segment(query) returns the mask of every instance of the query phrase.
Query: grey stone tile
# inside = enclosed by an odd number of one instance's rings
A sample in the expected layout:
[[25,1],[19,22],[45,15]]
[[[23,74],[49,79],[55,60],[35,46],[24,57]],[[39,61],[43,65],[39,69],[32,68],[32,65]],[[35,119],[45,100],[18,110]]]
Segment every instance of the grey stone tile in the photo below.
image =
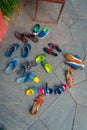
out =
[[74,85],[76,86],[71,89],[69,89],[70,92],[78,103],[83,105],[87,106],[87,100],[86,102],[87,93],[86,95],[87,87],[86,88],[87,79],[86,81],[79,83],[76,85]]
[[47,130],[47,129],[43,124],[43,123],[38,120],[36,121],[35,121],[31,127],[30,126],[28,130],[35,130],[33,129],[41,130],[39,129],[43,130]]
[[14,129],[21,130],[27,130],[28,127],[30,127],[28,126],[32,124],[33,120],[35,120],[35,118],[36,117],[32,118],[28,115],[29,114],[25,112],[25,108],[24,107],[17,104],[15,105],[16,104],[12,105],[1,105],[0,103],[0,122],[3,123],[4,126],[9,130],[16,130]]
[[87,128],[87,117],[86,119],[87,115],[87,107],[82,106],[78,105],[77,104],[76,116],[74,121],[74,125],[73,130],[78,130],[76,129],[83,130],[81,129],[86,130]]
[[75,104],[73,100],[67,92],[64,93],[57,99],[56,100],[41,116],[40,119],[47,125],[50,130],[54,130],[55,127],[57,130],[70,130],[72,126],[73,118],[75,110]]

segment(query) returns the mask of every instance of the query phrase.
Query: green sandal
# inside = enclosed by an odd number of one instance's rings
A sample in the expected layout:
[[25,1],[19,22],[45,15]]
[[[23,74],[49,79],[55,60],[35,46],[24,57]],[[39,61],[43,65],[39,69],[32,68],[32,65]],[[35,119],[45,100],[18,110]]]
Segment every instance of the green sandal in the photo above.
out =
[[46,60],[42,61],[41,63],[47,73],[51,73],[52,72],[52,68],[51,65],[46,62]]
[[45,54],[42,54],[36,57],[36,63],[37,63],[41,62],[45,60],[46,56]]

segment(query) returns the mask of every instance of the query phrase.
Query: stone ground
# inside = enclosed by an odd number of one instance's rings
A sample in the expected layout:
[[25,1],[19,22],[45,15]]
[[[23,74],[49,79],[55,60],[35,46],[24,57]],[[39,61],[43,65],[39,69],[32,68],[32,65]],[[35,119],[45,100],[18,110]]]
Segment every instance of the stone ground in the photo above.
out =
[[[87,0],[67,0],[61,17],[59,21],[58,25],[46,24],[41,23],[41,30],[45,27],[49,27],[49,33],[45,38],[41,40],[37,43],[35,43],[30,40],[29,41],[32,47],[31,51],[27,59],[23,59],[20,54],[21,54],[21,48],[23,47],[24,43],[14,37],[14,31],[25,32],[31,32],[32,28],[36,22],[33,21],[35,9],[35,1],[30,1],[21,2],[21,8],[20,15],[15,15],[15,20],[9,23],[9,28],[6,34],[1,47],[0,48],[0,130],[4,129],[5,130],[87,130],[87,66],[82,70],[77,70],[73,71],[74,87],[69,89],[65,92],[58,96],[54,95],[46,96],[43,105],[41,106],[37,115],[33,117],[29,115],[29,110],[34,100],[37,95],[29,96],[25,95],[25,90],[32,86],[40,87],[45,85],[46,81],[51,88],[53,88],[57,85],[60,85],[61,83],[65,83],[65,71],[68,67],[64,62],[63,54],[67,53],[75,54],[79,55],[85,64],[87,64],[87,5]],[[53,71],[51,74],[46,73],[40,63],[38,66],[31,69],[33,70],[40,79],[42,81],[38,84],[31,82],[20,85],[15,82],[16,78],[20,76],[17,75],[17,70],[19,69],[19,65],[11,74],[5,74],[4,70],[8,62],[12,60],[15,57],[19,57],[20,63],[29,60],[34,60],[37,55],[44,53],[42,49],[50,42],[58,44],[62,50],[62,53],[58,54],[58,56],[54,57],[50,55],[46,55],[46,60],[52,65]],[[54,20],[58,14],[59,5],[55,4],[48,4],[40,2],[39,11],[39,18],[46,19]],[[6,50],[9,46],[16,42],[20,44],[20,48],[15,55],[10,58],[6,58],[4,54],[5,54]]]

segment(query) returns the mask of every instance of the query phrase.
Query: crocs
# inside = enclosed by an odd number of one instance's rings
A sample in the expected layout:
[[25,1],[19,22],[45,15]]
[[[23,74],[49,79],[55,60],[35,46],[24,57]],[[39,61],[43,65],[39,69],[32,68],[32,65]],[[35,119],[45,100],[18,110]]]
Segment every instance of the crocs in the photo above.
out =
[[7,74],[12,72],[19,64],[19,59],[18,58],[14,58],[11,62],[9,62],[5,70],[5,74],[6,72]]
[[45,38],[48,33],[49,33],[49,29],[48,28],[44,28],[40,33],[37,34],[39,35],[37,35],[39,39],[41,39]]
[[25,94],[30,96],[31,95],[39,93],[38,92],[38,88],[34,87],[30,88],[29,89],[25,91]]
[[44,54],[42,54],[36,57],[36,63],[42,62],[44,59],[45,61],[46,55]]
[[6,57],[10,57],[16,53],[16,52],[19,48],[19,44],[15,43],[11,45],[6,51],[5,55]]
[[34,77],[33,80],[33,82],[37,83],[41,82],[40,81],[39,77]]
[[21,56],[24,58],[28,57],[29,53],[31,49],[31,45],[29,43],[25,43],[23,48],[22,49]]
[[40,25],[39,24],[35,24],[37,25],[34,25],[32,32],[34,35],[37,35],[40,29]]
[[52,68],[51,65],[46,62],[46,60],[42,61],[41,63],[47,73],[51,73],[52,72]]

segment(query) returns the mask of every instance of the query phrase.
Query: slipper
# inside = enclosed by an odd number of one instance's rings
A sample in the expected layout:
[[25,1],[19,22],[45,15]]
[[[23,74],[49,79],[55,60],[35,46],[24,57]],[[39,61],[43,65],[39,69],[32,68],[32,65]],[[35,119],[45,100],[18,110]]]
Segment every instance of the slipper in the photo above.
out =
[[65,54],[65,57],[67,61],[75,62],[81,64],[83,64],[81,58],[77,55]]
[[25,94],[29,96],[35,94],[39,93],[38,92],[38,88],[34,87],[30,88],[29,89],[25,91]]
[[28,33],[26,34],[25,35],[25,36],[34,42],[38,42],[38,39],[34,34]]
[[34,25],[32,32],[34,35],[37,35],[40,29],[40,24],[35,24],[37,25]]
[[68,85],[63,84],[62,85],[57,87],[54,91],[54,94],[59,95],[66,90],[67,86]]
[[14,58],[11,62],[9,62],[5,70],[5,74],[6,72],[7,74],[12,72],[16,67],[16,65],[17,67],[19,63],[19,59],[18,58]]
[[70,69],[67,69],[65,73],[66,78],[66,82],[70,89],[71,88],[74,86],[72,73]]
[[51,65],[46,62],[46,60],[42,61],[41,63],[47,73],[51,73],[52,72],[52,68]]
[[36,57],[36,63],[42,62],[44,59],[45,61],[46,55],[44,54],[42,54]]
[[28,41],[25,37],[26,36],[22,33],[16,32],[14,34],[16,38],[20,40],[25,43],[29,42]]
[[5,54],[6,57],[11,57],[19,48],[19,44],[15,43],[11,45],[7,50]]
[[35,76],[36,76],[34,72],[28,72],[26,75],[19,78],[18,77],[16,81],[18,84],[22,84],[23,83],[32,81]]
[[52,51],[54,50],[51,48],[44,47],[43,50],[44,52],[50,55],[57,56],[58,54]]
[[29,113],[33,116],[37,114],[39,110],[39,108],[42,104],[44,100],[44,95],[40,95],[37,97],[36,98],[34,101],[33,105],[29,111]]
[[35,76],[33,79],[33,82],[37,83],[41,82],[40,81],[39,77]]
[[48,28],[44,28],[40,33],[37,34],[39,35],[37,35],[39,39],[41,39],[45,38],[48,33],[49,33],[49,29]]
[[59,53],[63,51],[57,46],[59,45],[52,43],[48,43],[48,47],[49,46],[59,52]]
[[52,89],[48,87],[48,83],[46,81],[46,88],[44,90],[44,95],[50,95],[54,93],[53,89]]
[[85,66],[86,65],[74,62],[67,61],[66,63],[65,61],[66,64],[75,69],[83,69]]
[[28,57],[29,53],[31,49],[31,45],[29,43],[25,43],[23,48],[22,49],[21,56],[24,58]]

